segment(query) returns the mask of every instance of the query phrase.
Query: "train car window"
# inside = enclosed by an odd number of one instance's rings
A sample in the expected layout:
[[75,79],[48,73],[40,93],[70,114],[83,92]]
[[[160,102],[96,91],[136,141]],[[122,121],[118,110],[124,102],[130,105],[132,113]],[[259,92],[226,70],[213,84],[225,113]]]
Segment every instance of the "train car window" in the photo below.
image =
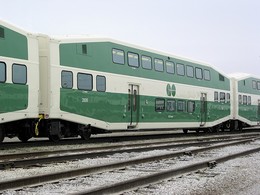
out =
[[128,53],[128,65],[134,67],[139,67],[139,55],[135,53],[129,52]]
[[194,76],[194,67],[187,65],[186,68],[186,72],[188,73],[186,73],[188,77],[189,77],[193,78]]
[[152,58],[147,56],[142,56],[141,58],[142,66],[144,69],[148,69],[151,70],[152,68]]
[[6,64],[4,62],[0,62],[0,82],[3,83],[6,81]]
[[203,76],[202,69],[197,67],[195,69],[195,75],[197,79],[203,79]]
[[177,74],[181,76],[184,76],[185,75],[185,71],[184,66],[183,64],[177,64]]
[[258,80],[257,85],[257,89],[260,90],[260,82]]
[[176,101],[174,100],[167,100],[167,104],[166,102],[167,106],[166,108],[168,112],[174,112],[176,109]]
[[219,81],[225,81],[225,77],[223,75],[219,74]]
[[154,61],[155,70],[161,72],[165,71],[164,70],[164,61],[160,59],[155,58]]
[[257,88],[257,83],[254,79],[252,82],[252,88],[255,89]]
[[225,93],[224,92],[220,92],[220,102],[225,103]]
[[174,74],[175,70],[175,68],[174,63],[170,61],[166,61],[166,72],[170,74]]
[[77,79],[77,86],[79,90],[84,90],[91,91],[93,88],[93,76],[91,74],[79,73],[78,72]]
[[195,110],[195,101],[188,101],[187,104],[187,109],[188,113],[193,113]]
[[212,80],[211,79],[211,75],[209,70],[205,69],[204,72],[204,79],[208,81]]
[[5,35],[4,28],[0,27],[0,38],[5,38]]
[[243,104],[246,105],[247,105],[247,96],[245,95],[243,95]]
[[13,64],[12,69],[12,82],[15,84],[26,84],[27,82],[27,67],[25,65],[17,64]]
[[239,104],[242,104],[242,95],[240,95],[238,96],[239,102]]
[[114,63],[119,64],[125,64],[125,62],[124,51],[122,50],[116,49],[112,49],[112,59]]
[[96,87],[97,91],[101,92],[105,92],[106,90],[106,77],[98,75],[96,78]]
[[165,100],[160,98],[156,98],[158,99],[155,99],[155,110],[156,112],[160,112],[165,110]]
[[227,93],[226,95],[226,99],[227,103],[230,103],[230,93]]
[[73,86],[73,73],[70,71],[64,71],[64,69],[61,73],[61,84],[62,88],[71,89]]
[[215,91],[214,94],[214,101],[217,102],[219,101],[218,94],[219,93]]
[[248,96],[248,103],[247,101],[248,105],[251,105],[251,96]]
[[184,100],[178,100],[177,103],[177,111],[181,112],[185,112],[186,110],[186,106],[184,105],[186,105]]

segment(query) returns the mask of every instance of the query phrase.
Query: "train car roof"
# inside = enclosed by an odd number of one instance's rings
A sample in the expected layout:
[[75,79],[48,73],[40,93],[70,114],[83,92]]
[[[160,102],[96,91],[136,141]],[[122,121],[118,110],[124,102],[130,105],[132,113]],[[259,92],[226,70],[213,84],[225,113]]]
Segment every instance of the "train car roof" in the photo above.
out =
[[242,73],[236,72],[238,73],[234,73],[227,75],[231,78],[233,78],[237,80],[243,80],[249,78],[251,78],[260,79],[260,77],[258,77],[254,75],[246,73]]
[[6,22],[0,19],[0,26],[2,26],[12,30],[21,34],[29,36],[27,35],[33,35],[33,33],[29,33],[29,32],[23,29],[12,24],[8,22]]
[[210,67],[214,69],[218,72],[222,74],[223,76],[228,77],[228,75],[222,71],[217,68],[213,65],[209,63],[200,61],[199,60],[195,60],[185,57],[178,55],[171,54],[167,52],[161,51],[154,49],[137,45],[122,41],[117,40],[112,38],[103,37],[88,35],[66,35],[62,36],[51,36],[52,39],[57,40],[61,43],[72,43],[89,42],[110,42],[122,45],[129,47],[131,47],[142,50],[148,51],[152,53],[156,53],[165,56],[169,56],[169,57],[181,60],[190,62],[196,64],[198,64]]

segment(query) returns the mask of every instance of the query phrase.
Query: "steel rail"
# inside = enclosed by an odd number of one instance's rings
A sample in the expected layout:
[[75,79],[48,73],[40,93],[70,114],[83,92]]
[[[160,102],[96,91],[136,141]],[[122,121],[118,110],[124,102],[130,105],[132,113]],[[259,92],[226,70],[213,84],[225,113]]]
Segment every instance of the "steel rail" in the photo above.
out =
[[73,194],[81,195],[83,194],[90,195],[118,193],[120,193],[131,190],[154,183],[170,178],[187,173],[189,173],[204,168],[216,166],[217,163],[222,163],[227,161],[233,159],[255,153],[260,151],[260,147],[256,148],[241,152],[214,159],[196,163],[186,166],[156,173],[145,176],[140,177],[121,182],[115,183],[111,185],[104,186],[97,188],[91,190],[74,193]]
[[[184,139],[165,141],[154,141],[147,143],[143,143],[125,144],[121,144],[105,146],[87,147],[73,149],[67,150],[69,149],[64,149],[58,150],[48,151],[30,152],[22,153],[4,154],[0,155],[0,162],[6,160],[16,159],[23,158],[36,157],[49,155],[65,153],[87,152],[98,150],[106,150],[123,148],[130,147],[136,147],[153,145],[160,144],[176,144],[182,142],[189,142],[189,143],[186,144],[192,144],[191,142],[195,142],[206,143],[205,141],[214,140],[218,140],[214,143],[223,142],[219,139],[225,140],[226,139],[230,139],[226,141],[244,139],[245,137],[252,138],[254,137],[252,136],[260,136],[260,134],[248,134],[250,135],[222,136],[204,137],[200,138]],[[185,146],[187,145],[179,145],[179,144],[175,146],[178,147]],[[210,142],[213,143],[215,142]]]
[[75,169],[64,172],[50,173],[52,174],[45,174],[33,176],[17,179],[6,181],[0,182],[0,191],[8,189],[12,189],[14,188],[16,189],[21,187],[34,185],[52,181],[57,181],[61,179],[77,177],[77,176],[84,175],[84,176],[95,173],[100,173],[106,171],[112,171],[110,170],[125,168],[126,166],[130,166],[138,164],[161,160],[181,156],[187,154],[196,153],[214,149],[235,145],[242,144],[253,141],[255,139],[246,139],[242,141],[235,141],[228,143],[215,145],[213,146],[209,146],[197,149],[189,150],[185,150],[177,152],[174,152],[162,155],[147,157],[139,159],[130,160],[102,165],[90,167]]
[[[165,144],[149,147],[130,148],[126,149],[114,150],[109,150],[94,152],[92,153],[88,152],[76,154],[72,154],[66,155],[67,154],[46,157],[21,159],[9,161],[4,161],[0,162],[0,170],[18,167],[26,167],[34,165],[43,164],[62,162],[70,160],[76,160],[90,158],[98,157],[103,156],[112,155],[116,153],[133,152],[144,152],[146,151],[166,149],[177,147],[195,146],[199,146],[207,144],[213,144],[229,141],[231,140],[223,140],[219,141],[218,140],[214,141],[210,141],[200,142],[202,141],[192,143],[170,144]],[[245,138],[238,138],[240,139],[236,139],[236,141],[243,140],[245,140]],[[257,137],[249,137],[251,138],[246,138],[246,140],[250,139],[250,140],[255,138]]]

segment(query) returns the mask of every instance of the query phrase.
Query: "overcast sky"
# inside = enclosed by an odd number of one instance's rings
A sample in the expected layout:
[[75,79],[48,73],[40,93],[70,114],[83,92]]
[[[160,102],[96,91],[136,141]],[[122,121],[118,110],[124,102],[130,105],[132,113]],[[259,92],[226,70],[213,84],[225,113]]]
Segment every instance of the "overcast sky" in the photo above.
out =
[[77,34],[85,34],[103,36],[112,38],[170,53],[212,64],[220,70],[226,73],[241,72],[252,74],[260,77],[260,0],[127,0],[27,0],[0,0],[1,9],[0,14],[0,18],[30,32],[41,33],[52,35]]

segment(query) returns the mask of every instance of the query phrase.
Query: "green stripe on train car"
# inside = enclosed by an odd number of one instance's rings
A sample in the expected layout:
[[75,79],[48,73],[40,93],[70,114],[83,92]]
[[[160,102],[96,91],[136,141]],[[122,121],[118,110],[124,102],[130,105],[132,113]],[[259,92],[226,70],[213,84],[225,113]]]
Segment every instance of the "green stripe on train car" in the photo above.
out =
[[1,26],[0,27],[1,34],[0,39],[0,56],[15,58],[19,59],[28,60],[28,46],[27,37],[19,33],[5,27]]
[[12,84],[4,83],[0,83],[0,92],[1,90],[0,97],[0,113],[15,112],[13,111],[23,110],[27,108],[28,106],[28,86],[26,85]]
[[[60,91],[61,100],[60,101],[60,109],[63,111],[86,117],[92,118],[103,121],[113,123],[129,123],[130,119],[130,111],[128,111],[128,94],[114,93],[103,92],[87,91],[82,91],[74,89],[65,89],[61,88]],[[165,110],[161,112],[155,112],[155,101],[156,97],[148,96],[139,96],[139,110],[138,117],[139,122],[201,122],[201,113],[200,101],[195,101],[195,109],[193,113],[175,111],[171,112]],[[207,117],[206,121],[211,122],[225,117],[230,114],[230,103],[207,102]]]
[[[224,90],[230,90],[230,80],[217,72],[217,71],[210,67],[195,63],[154,53],[147,51],[125,46],[110,42],[91,42],[87,43],[64,43],[59,45],[60,51],[60,65],[69,67],[73,67],[98,71],[118,74],[144,78],[156,80],[172,82],[205,87]],[[142,69],[141,64],[139,68],[134,68],[127,65],[127,52],[132,52],[138,54],[140,60],[142,55],[149,56],[153,58],[157,58],[162,59],[165,61],[169,60],[175,63],[175,64],[180,63],[185,65],[189,65],[200,68],[209,70],[211,74],[211,80],[209,81],[192,78],[185,76],[180,76],[176,74],[170,74],[165,72],[160,72],[153,70]],[[125,56],[125,65],[117,64],[113,63],[112,58],[112,49],[114,48],[124,50]],[[84,53],[83,50],[83,44],[84,46]]]
[[256,105],[244,105],[240,104],[239,107],[239,116],[240,116],[247,119],[248,120],[254,122],[258,122],[260,119],[258,113],[259,115],[258,106]]

